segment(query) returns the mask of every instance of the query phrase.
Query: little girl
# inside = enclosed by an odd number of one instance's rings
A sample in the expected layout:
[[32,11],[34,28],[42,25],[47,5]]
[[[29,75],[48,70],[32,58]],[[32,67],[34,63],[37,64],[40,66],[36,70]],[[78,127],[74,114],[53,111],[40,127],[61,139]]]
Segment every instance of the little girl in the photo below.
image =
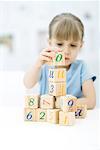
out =
[[53,58],[55,54],[55,51],[52,51],[52,48],[58,48],[63,50],[65,54],[65,59],[67,75],[67,81],[66,93],[78,97],[77,104],[87,104],[87,108],[92,110],[95,106],[96,102],[96,98],[94,86],[93,82],[96,78],[95,76],[91,76],[88,72],[88,70],[86,64],[81,60],[76,60],[78,54],[83,45],[84,29],[84,28],[83,24],[79,18],[74,15],[70,13],[63,13],[58,15],[53,18],[49,25],[49,39],[48,41],[49,47],[42,50],[36,62],[32,68],[27,71],[24,77],[24,83],[27,89],[28,88],[32,88],[39,80],[40,86],[40,95],[49,93],[48,92],[48,69],[51,67],[47,65]]

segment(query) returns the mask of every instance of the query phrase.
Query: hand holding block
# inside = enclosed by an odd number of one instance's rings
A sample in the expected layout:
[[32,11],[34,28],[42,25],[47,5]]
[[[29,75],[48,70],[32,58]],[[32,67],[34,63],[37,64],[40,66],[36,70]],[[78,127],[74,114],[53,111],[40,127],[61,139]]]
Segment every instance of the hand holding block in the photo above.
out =
[[27,95],[29,96],[25,96],[25,107],[34,108],[38,108],[39,100],[39,95]]
[[67,96],[62,96],[60,97],[61,101],[61,109],[64,111],[75,112],[76,108],[76,104],[77,98],[75,96],[69,95],[65,95]]
[[67,95],[66,94],[66,82],[57,83],[49,82],[49,94],[55,96]]
[[49,75],[48,73],[49,82],[66,82],[66,69],[64,68],[52,68],[54,69],[49,69]]
[[40,108],[45,109],[54,108],[55,102],[55,98],[53,96],[46,94],[44,95],[42,95],[40,99]]
[[24,120],[27,121],[36,121],[36,109],[29,108],[25,108],[24,111]]
[[79,103],[76,107],[75,116],[75,118],[85,118],[87,113],[87,105],[82,105],[84,104],[80,105],[82,104],[79,105]]
[[60,111],[59,114],[59,124],[62,125],[71,125],[75,124],[75,113],[73,112],[66,112]]
[[36,108],[36,121],[42,122],[46,122],[47,120],[47,110],[38,108],[37,110]]
[[59,123],[59,113],[60,109],[50,109],[48,110],[47,111],[47,122],[51,123],[55,123],[55,124]]

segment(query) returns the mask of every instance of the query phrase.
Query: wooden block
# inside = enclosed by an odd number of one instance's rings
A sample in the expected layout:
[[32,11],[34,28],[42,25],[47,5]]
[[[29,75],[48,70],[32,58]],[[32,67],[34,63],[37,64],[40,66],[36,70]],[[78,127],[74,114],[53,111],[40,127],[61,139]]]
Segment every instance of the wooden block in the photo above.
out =
[[38,108],[39,104],[39,95],[27,95],[29,96],[25,96],[25,107],[34,108]]
[[56,66],[65,66],[65,55],[63,51],[58,51],[60,50],[56,51],[56,54],[53,60],[53,64],[51,65]]
[[61,109],[64,111],[75,112],[76,108],[76,104],[77,98],[75,96],[69,95],[65,95],[67,96],[62,96],[60,97],[61,101],[60,100],[61,105]]
[[36,109],[28,108],[24,108],[24,120],[27,121],[36,121]]
[[61,110],[61,97],[59,96],[57,96],[55,102],[55,108],[60,108]]
[[59,123],[59,113],[60,109],[50,109],[48,110],[47,111],[47,122],[51,123],[55,123],[55,124]]
[[40,108],[45,109],[47,109],[54,108],[55,104],[55,98],[53,96],[46,94],[45,95],[41,95],[40,100]]
[[48,78],[49,78],[49,82],[66,82],[66,69],[64,68],[52,68],[54,69],[49,69]]
[[85,118],[87,113],[87,105],[82,105],[84,104],[80,105],[77,105],[76,108],[75,114],[75,118]]
[[42,122],[46,122],[47,120],[47,110],[46,109],[42,109],[38,108],[37,110],[36,108],[36,121]]
[[58,49],[53,50],[55,49],[52,50],[55,51],[55,55],[53,59],[51,60],[53,61],[48,62],[48,65],[57,66],[65,66],[65,54],[62,50]]
[[49,82],[49,94],[55,96],[67,95],[66,94],[66,82],[61,82],[57,83]]
[[60,111],[59,114],[59,124],[62,125],[71,125],[75,124],[75,112],[66,112]]

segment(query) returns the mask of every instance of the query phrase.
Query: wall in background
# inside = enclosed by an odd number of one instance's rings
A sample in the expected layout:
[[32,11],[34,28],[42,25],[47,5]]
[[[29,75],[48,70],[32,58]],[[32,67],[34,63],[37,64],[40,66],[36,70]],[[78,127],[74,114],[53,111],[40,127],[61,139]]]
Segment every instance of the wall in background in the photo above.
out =
[[49,23],[54,16],[59,13],[68,11],[73,13],[81,18],[85,26],[85,40],[84,38],[85,43],[83,49],[83,50],[79,57],[81,57],[81,56],[85,59],[92,59],[93,61],[93,57],[97,60],[99,48],[98,39],[99,41],[99,25],[98,21],[99,19],[99,15],[98,2],[93,1],[91,2],[69,2],[61,2],[57,1],[59,2],[0,2],[0,21],[0,32],[0,36],[9,34],[12,35],[13,39],[13,48],[11,52],[9,48],[2,44],[0,44],[0,51],[1,55],[0,56],[1,60],[0,65],[2,62],[2,69],[7,70],[26,70],[28,66],[29,65],[33,63],[34,63],[35,59],[42,48],[46,47],[47,43],[47,39],[48,27]]
[[100,51],[99,44],[100,34],[99,25],[100,27],[99,20],[100,19],[99,12],[99,2],[97,1],[87,1],[89,2],[84,1],[80,2],[80,1],[67,1],[44,2],[46,1],[40,2],[14,2],[10,1],[12,2],[0,2],[0,21],[0,34],[0,39],[2,39],[2,37],[7,37],[9,34],[12,38],[11,47],[10,46],[6,44],[1,42],[0,45],[0,70],[7,71],[15,71],[19,70],[22,71],[26,71],[28,67],[34,63],[39,53],[42,49],[43,48],[47,46],[48,31],[48,27],[49,23],[54,16],[59,13],[66,12],[70,12],[80,17],[84,24],[85,28],[85,32],[84,45],[81,52],[78,57],[84,59],[88,64],[91,72],[92,72],[97,75],[97,80],[95,84],[97,93],[97,97],[99,100],[99,71],[100,67],[99,62],[99,49]]

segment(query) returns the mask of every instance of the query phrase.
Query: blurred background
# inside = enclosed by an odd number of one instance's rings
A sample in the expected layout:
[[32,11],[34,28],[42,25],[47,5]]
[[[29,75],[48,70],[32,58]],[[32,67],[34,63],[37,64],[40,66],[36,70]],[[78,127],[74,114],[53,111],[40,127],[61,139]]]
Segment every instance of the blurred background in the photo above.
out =
[[[47,46],[48,32],[48,27],[49,23],[54,16],[60,13],[65,12],[70,12],[80,17],[85,27],[84,45],[81,52],[78,57],[78,58],[86,61],[88,65],[91,72],[97,76],[97,80],[96,80],[95,84],[97,99],[97,108],[99,105],[99,84],[100,86],[99,73],[100,67],[99,63],[100,55],[99,51],[100,51],[99,45],[100,39],[100,24],[99,19],[100,21],[99,8],[99,2],[97,1],[54,1],[56,2],[50,1],[22,1],[15,1],[17,2],[9,1],[5,2],[0,2],[0,106],[23,106],[23,97],[24,93],[23,78],[24,74],[29,67],[34,64],[37,57],[40,51]],[[31,90],[26,92],[38,92],[38,86]]]

